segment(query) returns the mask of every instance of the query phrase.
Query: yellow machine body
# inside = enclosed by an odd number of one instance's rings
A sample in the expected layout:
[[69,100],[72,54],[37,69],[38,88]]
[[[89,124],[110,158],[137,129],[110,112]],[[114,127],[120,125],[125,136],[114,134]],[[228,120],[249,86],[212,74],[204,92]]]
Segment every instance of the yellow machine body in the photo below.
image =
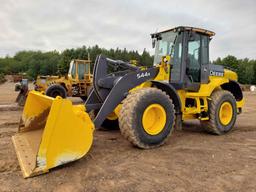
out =
[[12,138],[24,178],[29,177],[46,172],[51,168],[76,160],[84,156],[89,150],[92,144],[94,125],[85,110],[84,105],[79,105],[73,106],[70,100],[59,98],[61,97],[53,98],[49,97],[34,91],[30,91],[24,109],[18,133],[13,136]]
[[[209,111],[208,110],[208,101],[213,91],[217,89],[221,89],[221,85],[227,83],[231,80],[237,81],[238,77],[236,73],[230,70],[225,69],[224,72],[224,77],[210,76],[209,77],[209,82],[206,84],[201,84],[198,92],[191,92],[184,90],[177,90],[181,103],[182,120],[196,119],[203,120],[209,120],[209,118],[207,117],[201,117],[197,115],[201,113]],[[163,56],[162,59],[161,63],[155,66],[159,68],[159,72],[157,76],[156,76],[154,80],[159,81],[169,81],[170,75],[170,56]],[[152,84],[149,80],[148,82],[145,82],[138,86],[130,90],[130,92],[143,88],[150,87],[152,86]],[[185,104],[187,98],[194,99],[195,103],[197,104],[193,107],[186,107]],[[242,108],[244,104],[244,98],[241,100],[236,102],[237,106],[237,110]],[[120,109],[122,106],[122,104],[119,104],[114,111],[116,118],[118,118]],[[204,100],[201,103],[200,100]],[[113,116],[113,113],[111,113],[111,116]]]

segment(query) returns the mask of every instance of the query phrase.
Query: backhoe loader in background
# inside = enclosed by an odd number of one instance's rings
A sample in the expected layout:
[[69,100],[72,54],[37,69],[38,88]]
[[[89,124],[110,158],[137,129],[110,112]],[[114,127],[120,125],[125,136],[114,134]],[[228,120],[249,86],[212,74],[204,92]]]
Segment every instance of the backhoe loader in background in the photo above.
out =
[[79,97],[85,101],[92,87],[92,75],[90,71],[90,66],[91,62],[90,59],[86,60],[75,59],[70,61],[69,71],[67,75],[62,77],[56,76],[38,76],[34,84],[35,84],[35,88],[34,88],[36,91],[45,92],[45,94],[51,97],[55,97],[60,96],[63,98],[70,97]]
[[[208,30],[190,27],[177,27],[164,31],[155,33],[151,35],[155,49],[154,67],[141,68],[119,60],[112,60],[101,55],[97,57],[94,67],[93,88],[84,105],[72,105],[71,101],[59,97],[53,98],[34,91],[29,92],[22,116],[21,122],[18,133],[12,138],[24,177],[29,177],[46,172],[52,168],[78,159],[84,156],[92,145],[94,128],[100,128],[105,119],[118,120],[121,134],[135,146],[139,148],[146,149],[157,147],[163,144],[169,137],[175,127],[182,127],[181,122],[190,119],[196,119],[200,121],[207,132],[219,135],[225,134],[232,130],[236,121],[237,114],[241,113],[244,102],[243,94],[237,80],[237,74],[218,65],[209,64],[209,43],[214,33]],[[88,117],[91,112],[95,114],[94,118]]]
[[[45,93],[46,95],[54,98],[60,95],[62,98],[71,97],[80,97],[84,101],[86,100],[92,87],[92,75],[90,71],[90,66],[91,62],[90,59],[86,60],[75,59],[71,60],[68,74],[65,76],[38,76],[34,84],[34,90]],[[27,79],[21,79],[20,82],[15,84],[15,91],[19,91],[16,101],[20,106],[24,106],[27,96],[29,90],[28,81]]]

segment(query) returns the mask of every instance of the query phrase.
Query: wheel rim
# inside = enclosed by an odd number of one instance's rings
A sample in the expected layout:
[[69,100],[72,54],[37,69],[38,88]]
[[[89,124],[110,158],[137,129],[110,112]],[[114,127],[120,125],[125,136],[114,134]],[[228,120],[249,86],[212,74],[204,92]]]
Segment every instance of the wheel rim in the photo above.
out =
[[142,120],[142,124],[144,129],[148,134],[152,135],[156,135],[161,132],[164,128],[166,123],[166,114],[165,110],[161,105],[157,104],[150,104],[145,110],[143,114]]
[[219,117],[220,121],[223,125],[227,125],[231,122],[233,114],[233,110],[232,106],[229,102],[226,102],[222,103],[222,104],[219,111]]

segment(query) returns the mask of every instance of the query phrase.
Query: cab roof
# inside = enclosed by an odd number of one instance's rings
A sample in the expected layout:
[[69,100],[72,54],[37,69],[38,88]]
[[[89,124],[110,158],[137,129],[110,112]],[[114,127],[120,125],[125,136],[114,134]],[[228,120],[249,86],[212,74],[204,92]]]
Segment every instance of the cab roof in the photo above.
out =
[[179,26],[177,27],[165,30],[160,32],[155,32],[157,33],[151,34],[151,36],[152,38],[162,33],[172,31],[192,31],[207,35],[208,36],[210,37],[215,35],[216,34],[212,31],[200,28],[193,27],[183,26]]

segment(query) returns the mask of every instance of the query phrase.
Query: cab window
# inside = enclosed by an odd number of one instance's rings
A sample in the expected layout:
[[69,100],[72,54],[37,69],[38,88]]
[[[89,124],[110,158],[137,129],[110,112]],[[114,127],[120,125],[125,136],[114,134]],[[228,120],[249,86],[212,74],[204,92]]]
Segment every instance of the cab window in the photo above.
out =
[[173,48],[174,49],[171,56],[172,59],[171,60],[172,69],[171,70],[171,81],[174,82],[179,82],[181,79],[181,71],[182,55],[182,36],[180,35],[178,35]]
[[209,64],[209,47],[208,49],[209,45],[208,47],[209,41],[209,37],[207,36],[203,36],[201,37],[202,41],[202,49],[201,47],[202,52],[201,57],[202,65],[206,65]]
[[72,63],[71,74],[72,78],[75,79],[76,77],[76,67],[75,63]]
[[200,35],[196,34],[194,34],[192,39],[188,41],[188,64],[187,69],[186,71],[189,78],[192,82],[200,82],[201,67],[200,66]]
[[78,77],[80,80],[84,79],[85,69],[86,71],[86,65],[84,64],[80,64],[82,63],[78,64]]

